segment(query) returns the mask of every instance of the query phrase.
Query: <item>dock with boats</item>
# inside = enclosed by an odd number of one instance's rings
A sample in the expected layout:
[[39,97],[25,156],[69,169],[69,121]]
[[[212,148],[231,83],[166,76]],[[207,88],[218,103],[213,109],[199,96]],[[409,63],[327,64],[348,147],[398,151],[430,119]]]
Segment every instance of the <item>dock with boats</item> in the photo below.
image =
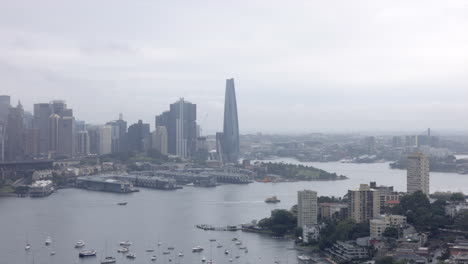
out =
[[240,226],[236,225],[219,226],[215,226],[204,224],[199,224],[195,227],[206,231],[235,231],[242,230],[242,228]]

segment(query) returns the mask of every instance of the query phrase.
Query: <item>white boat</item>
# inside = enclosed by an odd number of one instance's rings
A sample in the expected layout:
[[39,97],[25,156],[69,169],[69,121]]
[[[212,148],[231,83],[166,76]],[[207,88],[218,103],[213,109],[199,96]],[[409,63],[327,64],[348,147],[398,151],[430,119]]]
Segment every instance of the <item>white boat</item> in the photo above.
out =
[[236,241],[235,244],[237,245],[241,245],[243,243],[240,241]]
[[193,248],[192,247],[192,252],[200,252],[204,250],[201,246],[197,246]]
[[28,251],[31,249],[31,245],[28,243],[27,245],[26,243],[25,250]]
[[83,250],[79,252],[79,256],[80,258],[85,257],[89,257],[96,256],[96,251],[94,250]]
[[85,245],[84,241],[80,240],[75,243],[75,248],[80,248],[85,246]]
[[223,252],[227,255],[229,254],[229,251],[227,249]]
[[157,259],[157,258],[154,254],[151,258],[151,261],[156,261]]
[[302,261],[308,261],[312,260],[312,258],[308,256],[303,255],[299,255],[297,258]]
[[162,242],[158,242],[157,245],[160,246],[162,245]]
[[132,245],[132,242],[131,242],[127,240],[127,241],[120,242],[120,246],[128,247]]
[[50,236],[48,236],[45,241],[45,245],[47,246],[51,244],[52,242],[52,240]]
[[136,257],[136,255],[132,253],[130,253],[125,256],[130,259],[135,259]]
[[232,257],[230,260],[229,258],[229,262],[233,262],[233,261]]
[[120,253],[125,253],[129,252],[129,249],[125,247],[117,249],[117,252]]
[[178,253],[179,258],[180,257],[183,257],[184,256],[183,252],[182,252]]
[[202,257],[201,261],[204,262],[206,262],[206,257]]
[[116,259],[113,257],[107,257],[99,263],[103,264],[116,263]]

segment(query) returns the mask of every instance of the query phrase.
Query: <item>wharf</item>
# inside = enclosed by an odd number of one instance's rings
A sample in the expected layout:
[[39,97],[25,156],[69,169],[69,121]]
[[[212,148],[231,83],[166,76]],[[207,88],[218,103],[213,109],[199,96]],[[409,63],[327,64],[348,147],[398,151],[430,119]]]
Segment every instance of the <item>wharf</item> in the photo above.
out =
[[229,225],[227,226],[217,227],[205,224],[200,224],[195,226],[198,228],[207,231],[236,231],[241,230],[241,227],[240,227],[236,225]]

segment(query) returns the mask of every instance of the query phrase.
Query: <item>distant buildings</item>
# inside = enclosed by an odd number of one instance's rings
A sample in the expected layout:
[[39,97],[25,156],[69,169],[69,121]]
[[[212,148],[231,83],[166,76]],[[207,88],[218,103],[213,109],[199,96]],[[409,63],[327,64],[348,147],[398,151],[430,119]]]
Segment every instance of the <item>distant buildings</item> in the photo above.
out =
[[130,151],[143,152],[145,151],[145,140],[149,139],[150,133],[150,125],[148,124],[143,123],[142,120],[139,120],[138,123],[132,124],[128,129],[128,147]]
[[428,196],[430,192],[429,189],[429,161],[427,157],[423,154],[418,152],[419,153],[413,153],[408,156],[407,169],[407,191],[409,194],[413,193],[417,191],[421,191]]
[[167,128],[164,126],[157,126],[155,131],[153,132],[152,133],[152,140],[153,148],[158,150],[161,154],[166,155],[168,155],[168,137]]
[[350,217],[357,223],[365,222],[371,219],[380,215],[380,194],[378,190],[372,189],[366,184],[361,184],[358,190],[348,190],[349,205],[349,209]]
[[197,109],[196,105],[184,100],[184,98],[180,98],[180,100],[170,105],[170,110],[163,113],[155,117],[156,127],[165,127],[167,131],[168,145],[168,154],[176,155],[182,158],[192,157],[196,149],[197,129],[197,125],[196,121],[197,115]]
[[298,191],[298,214],[297,218],[298,222],[298,227],[302,227],[306,226],[310,227],[318,224],[318,219],[317,192],[309,190],[304,190],[302,191]]
[[17,107],[10,107],[8,112],[7,119],[6,134],[5,160],[12,161],[16,161],[24,159],[24,126],[23,121],[24,111],[22,106],[19,101]]
[[236,97],[235,92],[234,79],[227,79],[226,84],[224,116],[224,120],[223,133],[216,133],[217,143],[217,150],[221,160],[226,163],[237,163],[239,158],[240,149],[239,130],[237,107]]

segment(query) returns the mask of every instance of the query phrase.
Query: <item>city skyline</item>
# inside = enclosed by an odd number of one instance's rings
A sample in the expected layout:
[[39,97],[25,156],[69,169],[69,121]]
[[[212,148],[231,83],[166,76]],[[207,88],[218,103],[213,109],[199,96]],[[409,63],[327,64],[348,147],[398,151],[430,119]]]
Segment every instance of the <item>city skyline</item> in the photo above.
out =
[[[121,111],[131,123],[141,119],[148,122],[156,112],[161,112],[167,104],[183,97],[199,104],[200,124],[208,132],[213,133],[222,129],[223,80],[232,76],[237,80],[240,118],[242,122],[241,133],[262,132],[300,133],[340,131],[344,132],[367,131],[373,129],[419,131],[427,126],[439,130],[468,130],[465,114],[468,110],[468,52],[466,48],[468,41],[468,7],[464,1],[437,1],[371,2],[357,0],[352,3],[314,2],[287,5],[279,1],[269,1],[268,12],[260,2],[208,3],[191,4],[146,2],[137,4],[103,1],[98,4],[84,1],[73,3],[72,8],[64,3],[53,1],[30,2],[25,10],[20,2],[5,2],[0,13],[0,77],[3,81],[2,93],[11,95],[14,103],[20,98],[26,110],[31,111],[32,104],[62,98],[76,108],[75,116],[93,123],[104,123]],[[87,12],[91,10],[106,10],[110,5],[115,15],[103,20],[100,12]],[[80,13],[89,14],[85,23],[76,15]],[[50,14],[53,8],[62,12]],[[281,126],[277,126],[276,120],[283,120]]]

